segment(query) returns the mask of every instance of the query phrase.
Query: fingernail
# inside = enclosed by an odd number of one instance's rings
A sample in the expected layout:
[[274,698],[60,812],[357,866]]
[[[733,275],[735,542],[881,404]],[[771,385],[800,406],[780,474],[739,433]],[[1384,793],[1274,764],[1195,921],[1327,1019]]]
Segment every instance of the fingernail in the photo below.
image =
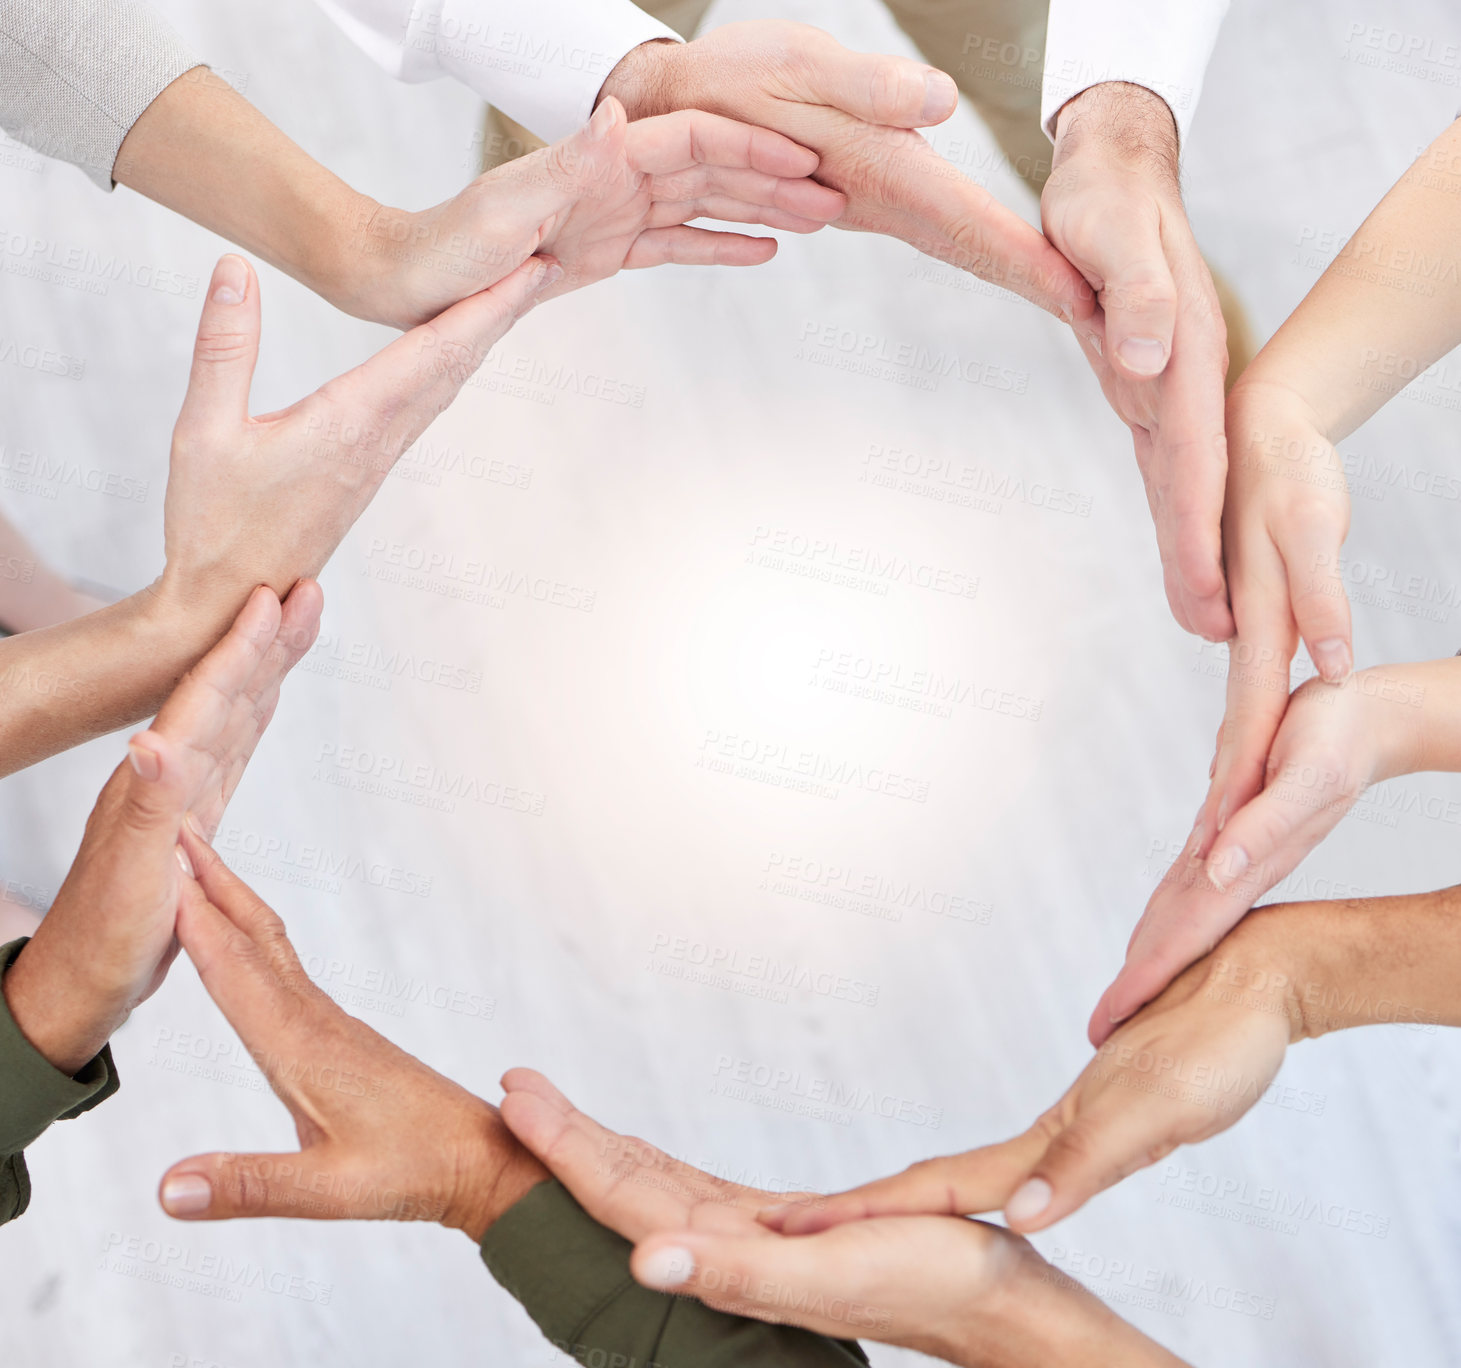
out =
[[1006,1204],[1004,1213],[1008,1222],[1022,1223],[1038,1218],[1047,1208],[1053,1195],[1053,1189],[1045,1179],[1031,1178],[1018,1188]]
[[1218,757],[1216,752],[1210,764],[1209,775],[1209,780],[1211,780],[1215,777],[1215,773]]
[[1226,892],[1233,882],[1241,878],[1250,865],[1250,856],[1241,846],[1234,846],[1217,857],[1209,860],[1207,871],[1208,879],[1219,892]]
[[206,1178],[195,1174],[184,1174],[166,1178],[161,1191],[161,1199],[165,1210],[170,1214],[179,1216],[200,1214],[208,1209],[211,1203],[211,1186]]
[[194,868],[186,851],[180,846],[175,846],[175,857],[184,874],[191,878],[196,877]]
[[1216,830],[1220,835],[1225,826],[1229,813],[1229,800],[1225,794],[1219,805],[1216,820]]
[[602,141],[607,137],[615,117],[612,106],[606,102],[600,104],[593,114],[587,126],[587,133],[590,140],[595,141]]
[[1123,340],[1117,348],[1117,354],[1127,369],[1136,375],[1151,376],[1158,374],[1164,369],[1167,358],[1167,347],[1160,341],[1153,338],[1130,337]]
[[248,284],[248,272],[246,264],[242,258],[230,253],[221,259],[214,273],[214,287],[211,298],[216,304],[237,305],[246,300]]
[[1329,683],[1340,683],[1350,675],[1353,665],[1351,651],[1348,642],[1341,638],[1334,638],[1313,644],[1311,655],[1322,679]]
[[926,77],[924,102],[921,116],[922,126],[940,122],[946,118],[958,99],[958,89],[952,78],[942,71],[931,70]]
[[146,782],[155,782],[160,776],[160,758],[156,752],[148,748],[129,743],[128,750],[128,758],[136,774]]
[[665,1247],[648,1256],[643,1265],[643,1279],[646,1284],[664,1290],[668,1290],[679,1287],[689,1279],[695,1268],[693,1254],[680,1247]]
[[1099,333],[1093,331],[1087,334],[1085,340],[1099,358],[1103,356],[1103,344]]
[[210,840],[193,812],[188,812],[184,819],[186,825],[194,834],[201,841],[205,844],[211,844]]
[[564,277],[565,271],[561,264],[556,261],[549,265],[544,274],[540,288],[545,289],[556,283]]

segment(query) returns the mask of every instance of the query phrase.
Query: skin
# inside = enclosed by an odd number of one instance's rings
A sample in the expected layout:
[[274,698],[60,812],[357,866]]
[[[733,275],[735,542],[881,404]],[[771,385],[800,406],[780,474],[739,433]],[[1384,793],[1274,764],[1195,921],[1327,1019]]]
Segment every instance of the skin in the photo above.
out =
[[1182,852],[1157,887],[1130,941],[1125,966],[1094,1009],[1088,1031],[1093,1045],[1100,1046],[1115,1026],[1164,989],[1180,971],[1210,950],[1249,910],[1256,901],[1286,877],[1319,845],[1371,785],[1411,773],[1454,770],[1461,765],[1461,660],[1448,659],[1365,669],[1337,685],[1310,679],[1290,697],[1269,756],[1263,789],[1228,819],[1214,846],[1204,844],[1211,814],[1206,803]]
[[818,180],[846,195],[847,207],[837,226],[890,235],[1021,295],[1063,319],[1089,319],[1094,296],[1079,275],[1037,231],[937,155],[914,130],[944,122],[958,105],[958,89],[948,75],[905,58],[852,53],[821,30],[783,20],[726,24],[688,44],[653,42],[636,47],[617,64],[602,87],[601,97],[620,100],[632,121],[694,107],[777,131],[819,154]]
[[1277,1073],[1289,1044],[1341,1029],[1380,1023],[1461,1024],[1461,996],[1456,987],[1461,966],[1461,888],[1434,893],[1358,901],[1280,904],[1255,911],[1224,938],[1215,951],[1183,972],[1160,996],[1113,1033],[1068,1092],[1025,1133],[1006,1142],[914,1165],[903,1173],[812,1204],[787,1204],[762,1214],[763,1221],[786,1234],[815,1233],[845,1222],[897,1214],[971,1214],[1002,1209],[1010,1228],[1026,1233],[1045,1229],[1123,1178],[1164,1158],[1178,1146],[1203,1140],[1232,1126],[1254,1105]]
[[503,1117],[518,1137],[572,1193],[590,1215],[636,1243],[630,1269],[649,1288],[696,1296],[715,1309],[834,1336],[877,1339],[975,1368],[1011,1368],[1058,1363],[1105,1365],[1173,1365],[1178,1361],[1122,1321],[1083,1288],[1045,1262],[1023,1238],[991,1225],[943,1216],[919,1216],[855,1222],[803,1240],[777,1236],[755,1219],[771,1194],[718,1179],[672,1159],[642,1140],[615,1135],[575,1108],[548,1080],[530,1070],[515,1069],[504,1077]]
[[957,88],[945,74],[904,59],[851,53],[820,30],[779,20],[724,25],[688,44],[650,43],[635,49],[611,72],[602,93],[622,100],[632,119],[693,105],[781,131],[821,155],[818,179],[846,193],[848,206],[839,227],[884,233],[1021,295],[1072,324],[1113,408],[1131,429],[1156,524],[1169,601],[1181,626],[1219,641],[1233,634],[1219,548],[1226,455],[1222,420],[1227,338],[1212,281],[1187,224],[1178,184],[1176,127],[1165,101],[1139,86],[1104,82],[1070,101],[1058,115],[1053,171],[1042,198],[1043,238],[1013,212],[937,157],[915,130],[945,121],[957,105]]
[[1261,788],[1289,686],[1291,660],[1301,638],[1324,679],[1338,682],[1353,668],[1352,632],[1338,554],[1349,527],[1349,499],[1344,472],[1332,449],[1427,368],[1461,342],[1461,280],[1454,269],[1461,233],[1461,131],[1453,122],[1419,157],[1342,248],[1324,274],[1239,380],[1228,401],[1232,446],[1224,535],[1237,628],[1229,652],[1243,668],[1230,674],[1225,722],[1204,818],[1203,850],[1210,850],[1225,824]]
[[775,255],[775,241],[684,226],[704,215],[798,232],[813,232],[841,214],[842,197],[806,179],[817,167],[817,156],[778,135],[692,112],[629,131],[621,109],[606,101],[590,125],[566,140],[476,179],[451,201],[417,213],[386,206],[360,194],[313,160],[226,83],[201,67],[172,82],[138,119],[123,142],[113,173],[116,180],[266,259],[349,314],[401,328],[416,327],[472,294],[495,285],[534,255],[552,255],[565,269],[558,293],[628,269],[666,263],[756,265]]
[[306,579],[296,586],[283,606],[269,589],[257,588],[225,637],[186,675],[149,728],[130,739],[127,757],[110,777],[88,821],[80,850],[50,910],[3,979],[3,991],[12,1016],[25,1036],[60,1072],[74,1074],[94,1057],[134,1008],[159,988],[176,953],[175,926],[179,889],[186,863],[177,848],[185,820],[212,833],[275,709],[282,680],[317,636],[322,599],[318,585]]
[[258,279],[245,259],[229,255],[215,268],[200,324],[188,390],[174,434],[164,512],[166,566],[156,582],[120,602],[70,621],[0,641],[0,775],[152,715],[190,667],[218,641],[254,587],[263,582],[281,597],[300,579],[316,575],[376,492],[397,458],[455,397],[490,349],[556,278],[554,263],[533,257],[501,282],[398,339],[372,359],[282,412],[250,418],[248,404],[261,327]]
[[176,932],[206,987],[295,1121],[301,1150],[285,1154],[212,1153],[185,1159],[171,1168],[160,1183],[160,1204],[178,1219],[209,1220],[271,1216],[316,1219],[427,1220],[463,1231],[477,1243],[493,1223],[547,1174],[506,1129],[497,1110],[428,1067],[349,1015],[307,977],[279,919],[196,834],[185,830],[182,840],[197,878],[184,880]]

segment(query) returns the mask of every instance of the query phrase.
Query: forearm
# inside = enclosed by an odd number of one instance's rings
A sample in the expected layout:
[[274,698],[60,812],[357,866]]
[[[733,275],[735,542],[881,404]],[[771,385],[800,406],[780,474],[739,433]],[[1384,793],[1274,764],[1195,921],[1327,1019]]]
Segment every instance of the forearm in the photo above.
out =
[[379,204],[358,193],[313,159],[227,83],[201,66],[169,84],[137,120],[123,142],[113,170],[114,179],[270,262],[340,308],[356,311],[362,278],[371,265],[369,228]]
[[70,622],[0,640],[0,775],[13,773],[45,758],[153,715],[180,678],[226,629],[226,622],[168,610],[151,589]]
[[1313,409],[1321,431],[1332,443],[1344,438],[1419,374],[1461,341],[1461,124],[1456,121],[1419,158],[1352,236],[1313,288],[1253,362],[1241,383],[1273,383],[1295,392]]
[[1214,953],[1216,981],[1226,990],[1253,995],[1254,1001],[1271,1000],[1275,973],[1286,975],[1286,1007],[1290,1017],[1292,1039],[1316,1038],[1334,1031],[1367,1025],[1396,1024],[1429,1027],[1461,1024],[1461,886],[1431,892],[1361,900],[1283,904],[1257,909]]

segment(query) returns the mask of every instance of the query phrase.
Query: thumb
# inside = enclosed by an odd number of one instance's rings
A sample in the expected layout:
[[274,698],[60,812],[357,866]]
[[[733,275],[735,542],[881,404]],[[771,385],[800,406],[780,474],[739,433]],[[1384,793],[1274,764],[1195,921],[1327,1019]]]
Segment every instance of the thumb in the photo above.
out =
[[1171,356],[1177,309],[1177,291],[1167,260],[1157,219],[1143,220],[1132,214],[1105,214],[1084,243],[1070,242],[1070,258],[1095,286],[1099,282],[1098,295],[1105,314],[1107,356],[1126,377],[1147,380],[1163,372]]
[[223,257],[214,269],[198,330],[190,379],[178,426],[200,430],[217,429],[232,430],[247,419],[251,384],[258,355],[261,322],[258,280],[246,259],[231,253]]
[[1093,1197],[1139,1169],[1159,1161],[1176,1146],[1172,1141],[1154,1143],[1150,1134],[1152,1117],[1128,1105],[1110,1110],[1105,1116],[1079,1116],[1056,1137],[1024,1182],[1019,1185],[1003,1207],[1008,1227],[1024,1235],[1041,1230],[1076,1211]]
[[904,57],[850,52],[832,39],[828,60],[812,64],[808,72],[809,95],[818,102],[841,110],[852,117],[875,124],[910,129],[932,126],[946,121],[958,106],[959,91],[952,77],[937,69]]
[[164,1176],[159,1188],[159,1202],[168,1214],[181,1220],[224,1220],[237,1218],[322,1216],[326,1205],[313,1189],[314,1167],[307,1153],[253,1154],[214,1153],[189,1158],[173,1166]]
[[137,833],[166,835],[169,844],[174,841],[188,807],[191,785],[184,749],[154,729],[147,729],[129,739],[126,768],[120,772],[126,779],[117,816],[125,830]]

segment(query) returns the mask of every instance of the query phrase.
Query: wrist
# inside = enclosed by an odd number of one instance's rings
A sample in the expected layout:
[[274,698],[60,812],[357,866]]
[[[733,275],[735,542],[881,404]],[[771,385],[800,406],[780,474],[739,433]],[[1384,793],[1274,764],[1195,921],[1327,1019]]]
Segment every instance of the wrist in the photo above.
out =
[[474,1108],[466,1123],[470,1138],[463,1153],[464,1162],[455,1177],[455,1192],[447,1203],[439,1224],[462,1231],[479,1244],[489,1228],[534,1187],[551,1176],[509,1131],[496,1108],[473,1097]]
[[686,107],[683,95],[683,71],[689,45],[666,39],[655,39],[632,48],[610,72],[601,89],[595,106],[608,96],[618,99],[631,121],[673,112]]
[[[1342,687],[1355,689],[1364,702],[1367,716],[1364,733],[1373,739],[1375,754],[1372,770],[1365,782],[1375,783],[1427,769],[1428,740],[1423,667],[1402,664],[1372,667],[1355,673]],[[1447,725],[1454,725],[1454,713],[1450,708],[1432,709],[1441,712]]]
[[1092,153],[1140,168],[1179,195],[1179,148],[1176,121],[1169,106],[1159,95],[1142,86],[1124,82],[1105,82],[1091,86],[1068,101],[1057,114],[1052,169],[1083,153]]
[[127,1014],[110,1007],[115,995],[82,981],[82,971],[67,955],[48,955],[43,923],[0,980],[0,989],[15,1025],[37,1053],[61,1073],[74,1077],[102,1048]]

